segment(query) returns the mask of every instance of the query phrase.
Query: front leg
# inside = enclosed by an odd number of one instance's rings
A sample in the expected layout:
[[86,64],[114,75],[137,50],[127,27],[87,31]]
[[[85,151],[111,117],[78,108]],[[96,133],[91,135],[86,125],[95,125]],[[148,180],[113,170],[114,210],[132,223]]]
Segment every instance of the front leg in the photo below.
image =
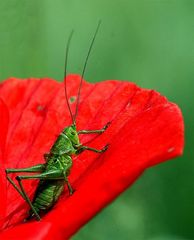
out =
[[102,129],[92,130],[82,130],[78,131],[78,134],[101,134],[102,133],[109,127],[110,123],[109,121]]

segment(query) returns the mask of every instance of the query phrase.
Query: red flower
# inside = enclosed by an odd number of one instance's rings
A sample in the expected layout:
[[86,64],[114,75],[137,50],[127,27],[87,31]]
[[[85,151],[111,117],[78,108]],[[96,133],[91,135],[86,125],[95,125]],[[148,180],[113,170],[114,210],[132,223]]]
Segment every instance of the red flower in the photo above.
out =
[[[107,122],[112,121],[109,127],[101,136],[81,135],[81,142],[99,149],[109,143],[109,148],[105,153],[101,154],[86,151],[73,159],[73,167],[69,179],[76,192],[69,197],[66,190],[52,210],[45,215],[40,222],[34,221],[23,224],[21,220],[25,218],[29,206],[6,180],[5,169],[10,168],[28,167],[43,162],[43,153],[48,152],[56,137],[64,127],[70,125],[71,121],[65,100],[63,83],[48,79],[34,79],[22,80],[13,78],[3,82],[0,86],[0,182],[1,189],[0,206],[0,220],[2,232],[0,235],[0,239],[27,239],[67,239],[73,234],[84,224],[118,195],[133,183],[146,168],[182,154],[183,146],[183,120],[179,108],[155,91],[142,89],[132,83],[117,81],[106,81],[94,84],[83,82],[77,122],[78,129],[94,129],[103,127]],[[68,97],[76,96],[80,78],[76,75],[69,75],[67,79]],[[37,181],[25,180],[25,188],[30,196],[35,191]],[[73,113],[76,105],[72,102],[71,106]],[[12,175],[13,180],[16,175]]]

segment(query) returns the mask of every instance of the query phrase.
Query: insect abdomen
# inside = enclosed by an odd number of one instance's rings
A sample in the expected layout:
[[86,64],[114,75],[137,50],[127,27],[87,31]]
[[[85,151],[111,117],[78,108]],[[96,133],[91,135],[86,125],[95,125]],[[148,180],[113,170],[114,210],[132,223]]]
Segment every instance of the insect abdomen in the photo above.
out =
[[[37,212],[44,212],[50,209],[55,203],[58,199],[62,192],[64,188],[65,182],[64,180],[58,180],[54,181],[41,181],[35,194],[35,195],[34,199],[32,203]],[[28,219],[30,219],[34,214],[30,211]]]
[[[70,155],[65,153],[61,154],[60,150],[61,151],[64,152],[64,148],[60,147],[64,140],[68,143],[66,135],[65,136],[64,134],[59,136],[57,140],[53,146],[50,153],[46,155],[46,159],[47,161],[45,167],[44,173],[48,173],[53,171],[58,170],[62,171],[64,175],[61,180],[49,179],[51,180],[41,180],[35,193],[34,200],[33,198],[32,204],[38,214],[40,213],[38,212],[45,212],[49,210],[55,203],[58,199],[62,192],[66,183],[66,179],[70,172],[70,169],[72,165],[72,160]],[[30,209],[29,215],[26,220],[33,218],[34,214],[35,213],[31,210]],[[72,145],[70,141],[68,151],[73,152],[74,148],[73,149]]]

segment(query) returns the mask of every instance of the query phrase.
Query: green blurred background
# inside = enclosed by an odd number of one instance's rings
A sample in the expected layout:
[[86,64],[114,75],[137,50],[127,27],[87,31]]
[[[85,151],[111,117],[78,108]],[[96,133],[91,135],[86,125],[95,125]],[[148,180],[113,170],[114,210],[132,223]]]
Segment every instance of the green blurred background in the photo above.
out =
[[178,159],[161,164],[146,171],[142,177],[128,190],[119,197],[113,204],[108,207],[78,232],[72,239],[77,240],[87,239],[94,240],[119,239],[126,240],[130,239],[135,240],[186,240],[194,239],[194,189],[193,178],[194,174],[193,149],[194,113],[193,109],[194,79],[194,0],[188,0],[72,0],[31,0],[1,0],[0,5],[0,80],[6,79],[11,76],[22,78],[29,77],[41,77],[48,76],[59,80],[63,79],[64,57],[64,51],[67,38],[72,28],[75,32],[70,51],[69,64],[69,71],[73,73],[81,73],[86,53],[98,20],[102,19],[102,25],[90,58],[85,78],[92,82],[108,79],[117,79],[134,81],[142,87],[155,89],[176,103],[181,107],[185,119],[186,133],[186,143],[184,156]]

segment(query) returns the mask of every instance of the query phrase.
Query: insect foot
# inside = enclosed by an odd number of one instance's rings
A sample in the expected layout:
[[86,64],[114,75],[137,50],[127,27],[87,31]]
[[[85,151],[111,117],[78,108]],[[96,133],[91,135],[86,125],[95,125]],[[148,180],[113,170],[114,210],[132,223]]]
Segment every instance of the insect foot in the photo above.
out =
[[20,176],[16,176],[16,180],[19,181],[21,180],[21,177]]
[[109,145],[108,143],[106,146],[105,144],[105,147],[100,151],[103,152],[104,152],[108,149]]
[[75,189],[71,189],[73,190],[69,192],[69,195],[72,196],[76,190]]
[[111,122],[108,122],[103,128],[104,131],[110,126]]

